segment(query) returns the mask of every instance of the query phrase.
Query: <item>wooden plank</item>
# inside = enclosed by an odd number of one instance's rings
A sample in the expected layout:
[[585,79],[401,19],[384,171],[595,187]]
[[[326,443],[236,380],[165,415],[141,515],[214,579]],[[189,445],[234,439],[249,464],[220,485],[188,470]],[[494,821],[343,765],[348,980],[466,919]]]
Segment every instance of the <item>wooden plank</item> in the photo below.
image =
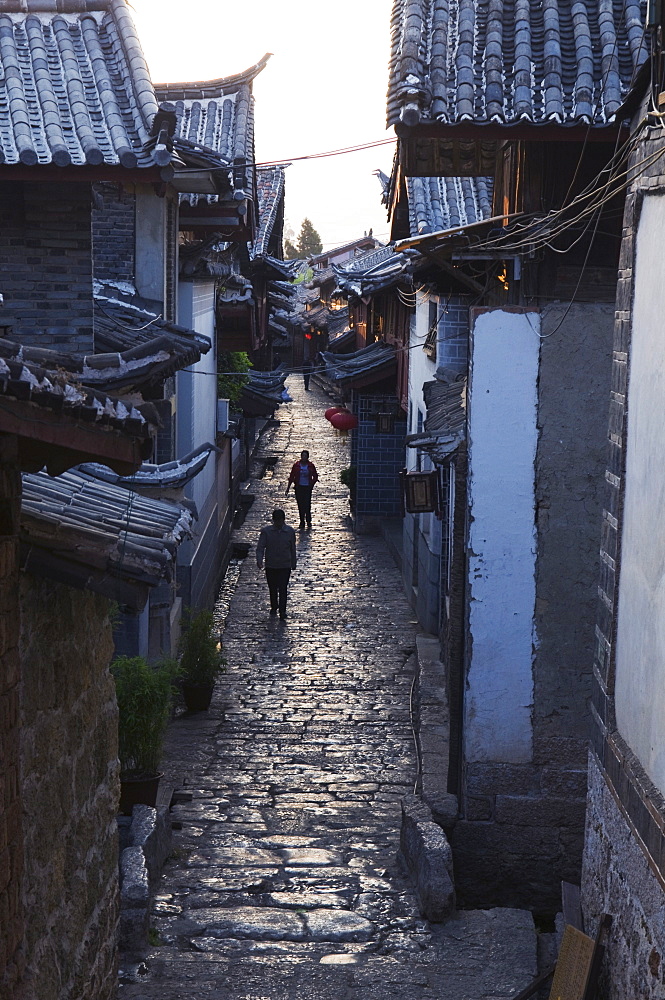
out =
[[571,925],[566,925],[552,984],[549,1000],[585,1000],[596,944],[593,939],[589,937]]

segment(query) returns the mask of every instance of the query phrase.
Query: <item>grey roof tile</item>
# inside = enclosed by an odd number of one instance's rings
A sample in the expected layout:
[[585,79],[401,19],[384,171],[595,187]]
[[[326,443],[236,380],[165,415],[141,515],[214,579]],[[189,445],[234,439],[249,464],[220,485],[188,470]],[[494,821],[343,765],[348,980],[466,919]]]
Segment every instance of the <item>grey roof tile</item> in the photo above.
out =
[[[266,54],[258,63],[241,73],[215,80],[178,83],[156,84],[155,89],[158,100],[173,103],[176,115],[175,148],[183,152],[209,158],[213,161],[221,159],[227,164],[251,163],[254,158],[254,99],[252,95],[252,82],[266,65],[271,54]],[[235,170],[233,181],[234,189],[245,189],[252,197],[253,171]]]
[[30,572],[61,580],[72,586],[99,592],[139,610],[145,603],[149,588],[172,578],[178,545],[191,533],[193,516],[189,510],[179,504],[143,497],[120,486],[102,482],[78,470],[72,470],[54,478],[43,472],[24,474],[20,529],[22,567]]
[[407,179],[407,187],[411,235],[416,236],[483,221],[491,217],[493,180],[488,177],[416,177]]
[[161,464],[143,463],[138,471],[128,476],[123,476],[104,465],[96,463],[87,463],[79,466],[79,471],[96,479],[126,488],[157,490],[169,490],[181,488],[193,479],[205,466],[211,454],[221,450],[215,445],[206,442],[181,459]]
[[[32,402],[57,414],[64,414],[76,419],[95,424],[104,429],[118,430],[149,444],[160,422],[157,412],[151,402],[137,405],[108,396],[97,387],[92,388],[82,384],[80,359],[54,354],[0,339],[0,394],[13,399]],[[57,358],[57,363],[48,365],[51,358]]]
[[109,287],[97,288],[94,297],[94,333],[96,354],[80,359],[81,380],[88,384],[115,390],[163,380],[183,368],[196,362],[211,349],[211,340],[195,331],[165,320],[155,313],[137,295],[126,301],[121,292]]
[[279,165],[258,167],[256,172],[257,180],[258,222],[257,232],[251,251],[251,256],[255,257],[267,253],[270,241],[278,215],[285,188],[285,166]]
[[14,4],[5,0],[0,7],[0,161],[5,164],[76,166],[121,165],[126,168],[162,165],[170,160],[170,152],[161,150],[150,137],[151,127],[159,108],[148,70],[125,0],[20,0]]
[[438,370],[434,380],[424,383],[423,390],[426,407],[426,418],[423,431],[406,436],[407,446],[421,449],[427,452],[434,461],[444,461],[466,440],[467,388],[467,378],[463,375],[454,375],[449,378],[448,373]]
[[588,123],[599,127],[610,123],[626,96],[637,69],[647,57],[644,29],[645,2],[636,0],[466,0],[393,0],[387,123],[413,125],[423,121],[497,123]]

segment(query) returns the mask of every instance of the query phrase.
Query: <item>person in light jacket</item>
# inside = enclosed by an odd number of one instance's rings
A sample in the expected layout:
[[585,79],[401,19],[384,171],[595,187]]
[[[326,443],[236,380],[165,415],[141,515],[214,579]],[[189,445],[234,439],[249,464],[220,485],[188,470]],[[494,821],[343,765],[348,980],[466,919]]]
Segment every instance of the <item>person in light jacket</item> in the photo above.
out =
[[265,572],[270,596],[270,615],[279,613],[280,619],[286,620],[287,594],[291,571],[296,568],[296,538],[294,529],[285,523],[285,512],[277,507],[272,514],[272,523],[262,527],[256,551],[257,567],[262,570],[265,561]]
[[295,462],[291,470],[285,496],[288,496],[291,485],[293,484],[299,512],[300,520],[299,529],[304,530],[306,521],[307,527],[311,528],[312,517],[311,510],[312,491],[319,478],[315,465],[309,459],[309,454],[308,450],[302,450],[299,461]]

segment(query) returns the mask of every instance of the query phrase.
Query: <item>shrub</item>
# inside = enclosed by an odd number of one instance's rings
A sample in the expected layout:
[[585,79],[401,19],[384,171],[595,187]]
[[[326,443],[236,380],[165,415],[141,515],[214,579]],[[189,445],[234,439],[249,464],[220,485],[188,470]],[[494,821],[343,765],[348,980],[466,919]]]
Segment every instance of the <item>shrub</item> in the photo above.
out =
[[164,735],[170,714],[174,680],[178,671],[176,661],[166,659],[152,666],[142,657],[119,657],[110,665],[115,682],[119,713],[119,756],[122,777],[152,776],[158,772],[162,752]]
[[190,609],[186,616],[183,631],[179,645],[181,675],[183,683],[193,685],[212,686],[225,666],[221,653],[221,644],[215,632],[212,612],[205,609],[194,611]]

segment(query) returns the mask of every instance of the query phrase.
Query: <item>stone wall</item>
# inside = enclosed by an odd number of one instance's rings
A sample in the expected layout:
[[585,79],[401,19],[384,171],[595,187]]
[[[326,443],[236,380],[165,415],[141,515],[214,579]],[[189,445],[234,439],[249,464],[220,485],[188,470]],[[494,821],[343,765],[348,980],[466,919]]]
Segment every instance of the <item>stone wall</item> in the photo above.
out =
[[92,263],[91,258],[91,192],[89,184],[56,182],[47,185],[27,182],[3,181],[0,185],[0,269],[3,273],[2,288],[4,299],[1,322],[12,326],[10,337],[23,343],[56,349],[67,349],[74,353],[92,353],[93,343]]
[[128,185],[109,183],[94,184],[93,193],[92,232],[94,277],[100,281],[126,281],[133,284],[135,279],[135,194],[133,185]]
[[585,921],[588,932],[594,936],[602,913],[612,914],[613,920],[606,951],[603,988],[603,1000],[625,1000],[635,998],[642,1000],[661,1000],[665,994],[665,911],[662,886],[651,869],[625,816],[611,792],[595,757],[590,755],[588,805],[582,887]]
[[18,571],[18,520],[20,489],[20,476],[16,465],[6,464],[13,460],[16,464],[16,455],[11,453],[6,434],[0,437],[0,458],[3,464],[0,473],[0,996],[5,1000],[14,1000],[25,960],[20,948],[23,936],[23,910],[20,890],[23,871],[23,837],[19,775],[19,681],[18,626],[19,612],[16,582]]
[[117,861],[118,857],[116,817],[118,796],[117,749],[117,711],[113,682],[108,669],[112,653],[111,628],[108,619],[108,602],[103,598],[24,575],[21,584],[21,721],[21,756],[25,844],[24,907],[27,914],[24,945],[28,972],[28,996],[45,1000],[111,1000],[116,990],[115,952],[118,915]]
[[[630,384],[635,330],[636,276],[642,283],[641,299],[651,308],[662,292],[662,256],[646,260],[640,279],[635,266],[640,219],[645,197],[665,193],[661,130],[651,128],[643,131],[643,139],[632,152],[631,162],[643,165],[627,189],[617,287],[612,378],[609,408],[605,503],[601,521],[595,656],[591,705],[594,720],[589,778],[589,804],[583,868],[582,898],[584,913],[593,921],[601,911],[613,913],[614,920],[604,968],[606,996],[611,1000],[627,997],[664,998],[663,964],[665,944],[662,915],[665,910],[665,790],[657,787],[644,769],[651,762],[639,760],[617,725],[617,698],[647,692],[663,692],[663,655],[640,657],[622,667],[630,671],[627,685],[617,686],[617,609],[622,605],[622,551],[626,490],[626,467],[632,469],[626,447],[631,390]],[[661,535],[661,505],[658,500],[647,512],[648,529],[656,538]],[[661,431],[658,437],[639,441],[654,462],[662,463]],[[641,609],[645,630],[659,627],[660,619],[653,606]],[[663,735],[661,719],[649,751],[662,753]],[[643,120],[647,103],[637,113],[633,124]],[[645,386],[658,387],[648,371]],[[639,486],[639,479],[632,479],[632,487]],[[652,560],[652,549],[644,554]]]

